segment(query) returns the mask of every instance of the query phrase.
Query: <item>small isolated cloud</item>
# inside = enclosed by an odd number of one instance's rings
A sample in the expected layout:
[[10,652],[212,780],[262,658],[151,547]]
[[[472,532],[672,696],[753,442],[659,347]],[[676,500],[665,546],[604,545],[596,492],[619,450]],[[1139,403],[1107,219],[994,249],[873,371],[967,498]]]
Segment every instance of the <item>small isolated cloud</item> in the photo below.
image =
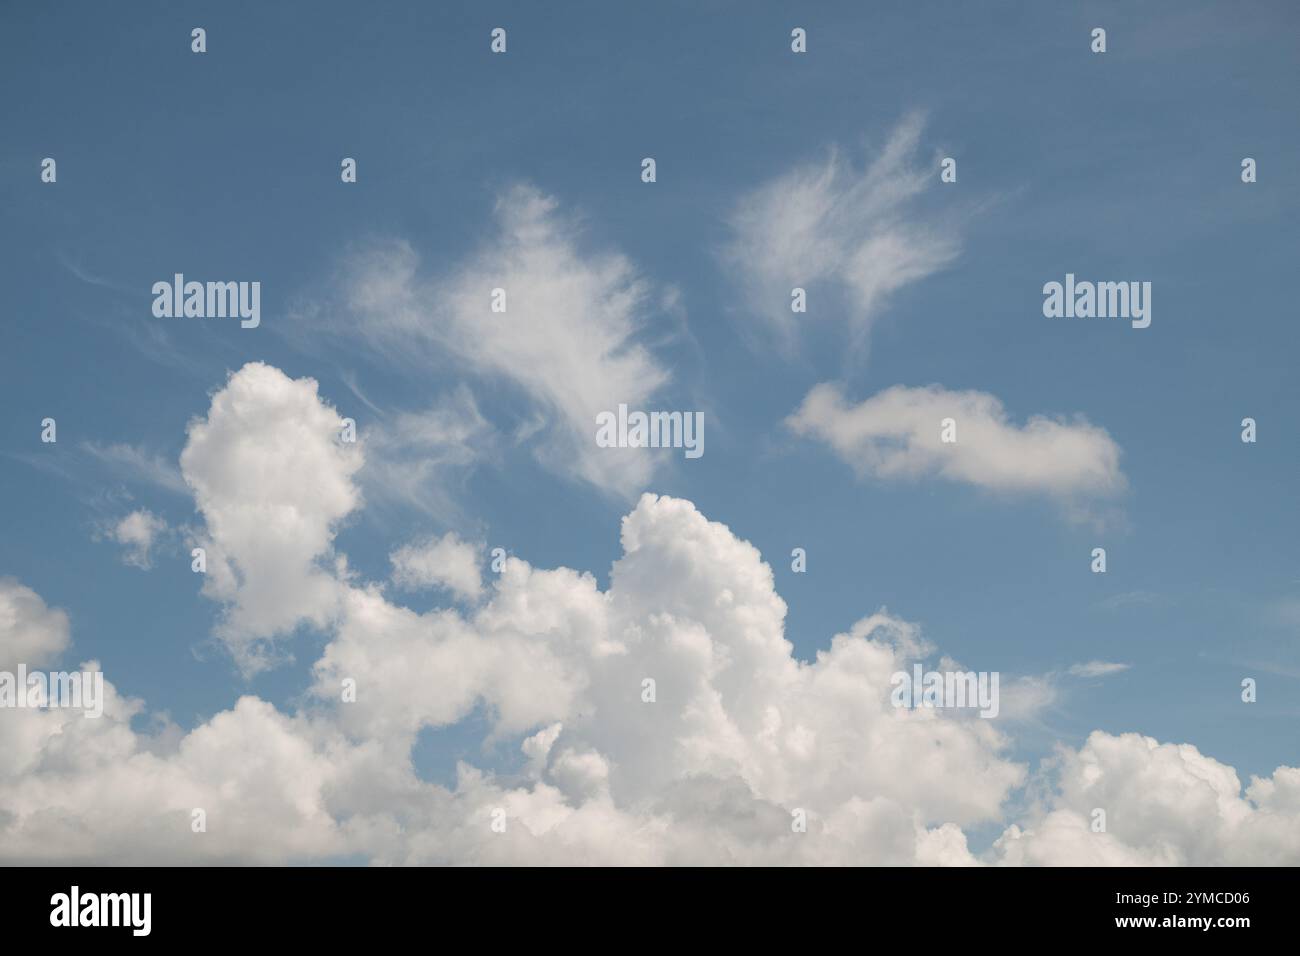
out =
[[[738,273],[751,297],[751,304],[789,346],[794,338],[796,320],[831,313],[846,319],[856,345],[863,344],[872,323],[894,292],[943,268],[957,256],[959,245],[950,227],[918,224],[912,201],[937,178],[935,168],[919,165],[915,158],[923,124],[920,115],[909,115],[894,129],[880,153],[863,169],[857,169],[834,148],[824,162],[801,166],[757,188],[739,201],[730,218],[732,236],[723,257]],[[845,298],[848,309],[809,309],[805,316],[791,311],[791,289],[804,287],[812,297],[824,287]]]
[[1080,663],[1069,666],[1067,672],[1070,676],[1086,678],[1092,678],[1108,676],[1125,671],[1130,668],[1130,664],[1102,661],[1093,661],[1085,663]]
[[[976,391],[948,391],[937,385],[915,388],[894,386],[856,405],[849,403],[838,385],[826,383],[815,386],[787,422],[796,433],[823,441],[860,475],[897,480],[940,477],[997,492],[1042,494],[1065,500],[1118,494],[1127,484],[1119,466],[1120,448],[1105,430],[1079,417],[1069,421],[1034,415],[1023,426],[1012,423],[998,398]],[[945,418],[953,421],[956,441],[944,443],[942,433]]]
[[146,509],[139,509],[127,515],[109,526],[103,534],[123,548],[123,561],[129,565],[145,570],[152,568],[153,549],[159,538],[169,530],[166,521]]
[[1045,713],[1057,707],[1069,693],[1065,678],[1103,678],[1128,670],[1130,665],[1103,661],[1072,664],[1063,670],[1053,670],[1042,674],[1024,675],[1004,680],[1001,687],[1001,704],[999,715],[1006,720],[1013,722],[1026,722],[1040,720]]
[[480,569],[480,547],[461,540],[453,531],[441,537],[431,537],[423,541],[406,545],[389,555],[393,568],[393,583],[409,591],[432,587],[443,587],[468,600],[476,600],[483,591]]
[[1132,590],[1110,596],[1097,602],[1099,608],[1112,611],[1134,608],[1151,607],[1166,603],[1167,598],[1161,594],[1144,590]]
[[1039,719],[1044,713],[1055,706],[1060,698],[1060,690],[1054,674],[1021,676],[1004,682],[1001,688],[999,716],[1008,721],[1026,722]]

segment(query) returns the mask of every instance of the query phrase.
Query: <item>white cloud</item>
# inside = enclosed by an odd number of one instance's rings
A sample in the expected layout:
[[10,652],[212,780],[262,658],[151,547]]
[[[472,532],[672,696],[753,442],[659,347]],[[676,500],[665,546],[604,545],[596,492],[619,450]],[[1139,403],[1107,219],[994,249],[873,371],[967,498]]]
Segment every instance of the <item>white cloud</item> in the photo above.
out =
[[124,548],[123,560],[129,565],[146,570],[152,567],[153,549],[158,539],[167,532],[168,528],[166,521],[146,509],[138,509],[110,525],[105,531],[105,535]]
[[439,538],[435,536],[403,547],[389,555],[393,567],[393,581],[400,587],[416,590],[433,586],[448,588],[462,598],[475,601],[483,591],[480,569],[481,547],[463,541],[453,531]]
[[[917,165],[915,157],[923,122],[917,114],[900,122],[878,155],[860,171],[833,149],[824,163],[799,167],[759,187],[739,201],[730,219],[733,235],[724,257],[738,271],[756,309],[789,345],[795,336],[796,322],[831,314],[845,317],[856,345],[863,344],[872,323],[895,291],[946,266],[958,253],[958,243],[950,228],[917,224],[912,202],[928,185],[938,182],[936,167]],[[794,286],[807,289],[811,301],[807,314],[793,314],[790,296]],[[822,290],[831,290],[847,299],[847,309],[830,309],[816,301]]]
[[10,577],[0,577],[0,670],[13,670],[20,662],[31,668],[53,662],[68,647],[70,626],[66,612],[49,608],[37,593]]
[[[825,382],[813,388],[787,423],[796,433],[822,440],[860,475],[897,480],[936,476],[999,492],[1044,494],[1066,501],[1119,494],[1127,485],[1119,465],[1120,449],[1106,431],[1077,416],[1072,422],[1034,415],[1023,426],[1012,423],[998,398],[976,391],[948,391],[938,386],[889,388],[856,405],[848,403],[840,386]],[[942,421],[951,418],[955,423],[956,442],[941,441]]]
[[81,448],[94,458],[125,477],[144,482],[174,493],[187,494],[188,489],[180,472],[174,461],[169,461],[159,454],[136,446],[120,443],[105,445],[87,441],[81,443]]
[[[647,449],[599,449],[595,444],[595,415],[624,403],[641,408],[671,378],[668,370],[640,341],[657,306],[650,286],[625,257],[616,253],[586,253],[580,250],[580,230],[559,215],[556,201],[526,186],[517,186],[502,194],[496,206],[497,233],[474,254],[443,276],[421,277],[417,255],[407,243],[396,243],[373,249],[359,258],[347,286],[347,298],[357,326],[347,326],[385,353],[408,363],[413,356],[451,356],[456,368],[495,382],[508,381],[530,399],[552,425],[533,441],[537,455],[547,466],[626,496],[642,488],[653,474],[657,452]],[[492,312],[492,291],[506,290],[506,313]]]
[[[1244,794],[1235,770],[1187,745],[1162,744],[1151,738],[1131,733],[1112,735],[1096,731],[1079,751],[1062,751],[1055,786],[1047,801],[1026,821],[1009,828],[995,847],[998,860],[1013,865],[1296,865],[1300,860],[1300,768],[1279,767],[1270,778],[1253,777]],[[1105,810],[1106,832],[1093,832],[1092,825],[1095,809]]]
[[[316,707],[294,717],[250,696],[187,733],[136,733],[130,722],[143,708],[108,685],[104,718],[91,721],[69,711],[13,711],[0,722],[0,859],[9,862],[293,862],[359,856],[377,863],[872,864],[1300,863],[1300,769],[1284,767],[1242,789],[1234,771],[1188,747],[1095,732],[1080,751],[1063,750],[1050,770],[1044,798],[1010,827],[986,856],[971,854],[963,826],[1005,819],[1008,798],[1025,782],[1025,769],[1005,757],[1009,740],[991,722],[890,706],[890,674],[931,651],[913,626],[882,613],[866,617],[809,662],[797,661],[783,635],[785,608],[757,551],[684,501],[647,495],[623,521],[623,550],[606,590],[571,569],[539,570],[513,558],[478,609],[419,614],[386,601],[379,587],[346,586],[336,635],[316,668]],[[462,763],[450,788],[420,781],[410,755],[419,728],[455,724],[486,702],[497,738],[519,740],[523,772],[495,774]],[[58,615],[23,588],[27,620]],[[338,701],[342,676],[357,679],[357,702]],[[1107,809],[1108,832],[1090,832],[1092,808]],[[191,831],[192,809],[207,813],[208,833]],[[642,680],[656,678],[657,700],[642,702]],[[793,811],[807,814],[807,833],[792,830]],[[506,812],[506,833],[490,828],[497,808]]]
[[[1126,671],[1130,665],[1100,661],[1093,661],[1086,663],[1077,663],[1060,670],[1053,670],[1043,674],[1023,675],[1003,680],[1001,684],[1001,704],[999,716],[1010,722],[1039,720],[1046,712],[1057,706],[1070,690],[1068,678],[1095,679],[1107,677]],[[958,670],[963,669],[954,665],[951,669]]]
[[[898,711],[890,703],[891,678],[922,646],[913,627],[883,614],[865,618],[810,664],[796,661],[783,632],[785,608],[757,551],[684,501],[646,495],[623,522],[623,553],[604,592],[592,577],[564,569],[538,570],[515,558],[508,562],[483,606],[467,617],[441,610],[422,615],[389,603],[377,588],[351,589],[336,637],[317,665],[316,696],[332,703],[344,678],[357,681],[358,701],[334,706],[339,720],[354,739],[413,740],[418,729],[456,724],[484,701],[498,737],[530,735],[523,748],[537,782],[503,793],[474,773],[464,779],[524,815],[523,826],[541,842],[518,850],[530,859],[564,860],[567,852],[613,861],[622,851],[583,832],[587,826],[604,828],[602,840],[628,837],[630,859],[682,862],[734,857],[742,861],[810,861],[825,853],[837,858],[916,863],[922,838],[937,853],[930,827],[1000,819],[1000,806],[1025,773],[1001,754],[1007,742],[989,721],[949,719],[931,711]],[[792,837],[791,812],[803,807],[810,820],[807,845]],[[656,701],[643,702],[643,680],[655,680]],[[403,860],[429,859],[413,843]]]
[[393,507],[398,510],[413,509],[441,521],[450,521],[460,513],[452,491],[465,476],[484,459],[495,454],[498,443],[495,431],[481,414],[470,390],[461,386],[428,408],[391,414],[378,414],[375,421],[365,421],[360,427],[366,466],[358,473],[368,504]]
[[1107,676],[1128,670],[1130,665],[1124,663],[1110,662],[1096,660],[1090,662],[1071,665],[1068,669],[1068,673],[1072,676],[1090,678]]
[[[566,569],[539,570],[512,558],[484,604],[467,616],[450,610],[419,614],[386,601],[378,587],[346,587],[336,635],[317,665],[316,715],[290,718],[249,697],[167,747],[129,728],[136,706],[111,692],[104,719],[77,724],[58,711],[26,715],[16,773],[0,782],[0,856],[6,859],[300,860],[359,853],[379,862],[971,862],[959,824],[1000,819],[1000,806],[1025,772],[1001,755],[1007,741],[989,723],[893,709],[888,676],[921,646],[913,627],[881,614],[863,620],[812,663],[795,661],[783,633],[784,605],[758,552],[682,500],[645,496],[623,523],[624,552],[603,592],[592,577]],[[462,765],[454,789],[415,780],[409,756],[419,728],[454,724],[486,702],[497,739],[520,739],[529,774],[518,780]],[[194,806],[208,810],[209,833],[192,834],[188,814]],[[508,833],[492,833],[490,812],[500,806],[508,813]],[[338,700],[343,676],[357,680],[356,703]],[[642,680],[657,680],[657,701],[642,702]],[[808,834],[790,828],[796,808],[808,815]]]
[[[324,745],[318,745],[308,724],[285,716],[263,701],[246,696],[160,753],[150,749],[158,742],[131,730],[130,719],[141,710],[140,702],[124,700],[106,680],[106,712],[99,719],[85,719],[78,710],[10,711],[0,726],[6,759],[0,778],[0,854],[6,862],[36,863],[65,862],[133,864],[212,862],[265,862],[317,858],[343,850],[340,825],[326,810],[326,785],[348,767]],[[193,810],[205,811],[207,832],[192,831]]]
[[332,556],[332,542],[338,523],[362,503],[352,476],[363,465],[359,445],[340,442],[341,416],[317,396],[317,382],[308,378],[293,380],[277,369],[254,361],[231,375],[225,386],[213,395],[208,416],[191,422],[180,466],[206,524],[198,543],[208,551],[204,593],[226,606],[217,633],[246,673],[264,668],[274,660],[273,640],[292,632],[301,622],[323,627],[333,614],[339,596],[336,578],[320,565]]
[[1038,719],[1048,710],[1057,704],[1061,691],[1054,674],[1023,676],[1001,682],[999,716],[1007,721],[1029,721]]
[[[1010,758],[1009,722],[891,705],[891,676],[932,653],[915,626],[883,612],[864,617],[808,662],[794,658],[772,572],[755,548],[684,500],[645,494],[621,522],[622,551],[603,590],[593,575],[566,568],[539,569],[513,557],[471,606],[418,613],[388,599],[381,583],[359,583],[333,548],[334,528],[361,504],[352,480],[362,457],[334,440],[339,416],[317,396],[315,383],[256,363],[241,368],[214,397],[206,419],[192,422],[182,463],[218,560],[207,587],[225,605],[224,636],[240,660],[261,662],[259,645],[304,620],[330,629],[306,704],[296,716],[249,696],[186,733],[166,724],[151,733],[132,729],[144,709],[108,683],[103,718],[86,720],[79,711],[8,710],[0,723],[0,859],[9,862],[294,862],[358,856],[376,863],[922,864],[1035,863],[1300,863],[1300,769],[1283,767],[1242,789],[1235,771],[1187,746],[1095,732],[1079,751],[1064,749],[1043,773],[1031,808],[1008,826],[1007,809],[1028,779],[1026,767]],[[461,762],[449,787],[419,780],[411,756],[421,730],[454,726],[478,711],[488,715],[487,745],[507,745],[520,755],[495,773]],[[20,584],[0,580],[0,656],[51,660],[68,645],[67,618]],[[991,823],[1006,827],[992,851],[974,856],[963,828]],[[444,579],[455,561],[421,563],[412,555],[413,575]],[[1076,677],[1112,672],[1118,665],[1094,661],[1066,669]],[[1093,808],[1107,809],[1108,830],[1094,835],[1089,825]],[[206,810],[208,832],[191,830],[193,809]],[[356,681],[356,701],[341,700],[342,682]],[[491,829],[496,809],[506,811],[506,833]],[[790,826],[802,812],[808,832]]]

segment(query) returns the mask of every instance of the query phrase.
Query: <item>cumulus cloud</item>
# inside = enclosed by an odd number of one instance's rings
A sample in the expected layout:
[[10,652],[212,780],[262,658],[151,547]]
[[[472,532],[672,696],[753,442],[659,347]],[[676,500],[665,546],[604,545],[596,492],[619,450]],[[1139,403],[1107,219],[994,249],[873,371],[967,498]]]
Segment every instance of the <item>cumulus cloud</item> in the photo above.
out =
[[[1119,466],[1120,448],[1106,431],[1081,418],[1062,420],[1035,414],[1023,426],[1013,423],[998,398],[980,391],[948,391],[936,385],[916,388],[893,386],[855,405],[847,400],[840,385],[825,383],[815,386],[786,424],[798,434],[822,440],[861,476],[898,480],[935,476],[998,492],[1043,494],[1065,501],[1119,494],[1127,485]],[[953,419],[956,442],[942,441],[943,420]]]
[[129,565],[145,570],[152,568],[153,550],[158,539],[167,532],[168,526],[165,520],[146,509],[138,509],[108,526],[103,535],[123,547],[123,561]]
[[[361,852],[378,862],[645,863],[972,862],[960,825],[994,820],[1025,769],[1005,758],[1006,739],[989,723],[891,707],[889,676],[924,647],[914,627],[884,614],[866,617],[810,663],[796,660],[783,633],[785,607],[757,550],[683,500],[645,496],[622,524],[623,554],[603,591],[591,575],[510,560],[485,602],[468,613],[440,609],[422,615],[389,602],[378,586],[345,586],[336,634],[316,666],[316,707],[293,718],[249,697],[167,746],[130,729],[139,705],[110,693],[104,719],[78,724],[61,711],[29,714],[12,775],[0,782],[0,856],[11,859],[300,860]],[[455,724],[486,704],[496,740],[516,740],[522,773],[491,773],[463,763],[451,788],[419,781],[409,758],[419,730]],[[192,834],[189,813],[204,807],[209,833]],[[349,676],[357,682],[356,702],[341,702],[339,688]],[[496,810],[506,813],[505,834],[490,827]]]
[[[1200,753],[1195,746],[1168,744],[1135,733],[1111,734],[1093,732],[1079,751],[1061,751],[1055,785],[1048,799],[1023,823],[1010,826],[994,847],[998,862],[1015,865],[1296,865],[1300,860],[1300,768],[1280,767],[1268,778],[1253,777],[1244,792],[1234,769]],[[1105,812],[1105,832],[1092,832],[1096,809]]]
[[278,369],[253,361],[239,370],[213,395],[207,417],[191,421],[180,464],[205,525],[197,541],[208,553],[203,593],[225,606],[217,633],[246,673],[262,670],[275,659],[273,642],[304,622],[320,628],[330,620],[338,599],[336,577],[322,566],[333,554],[332,542],[339,522],[360,505],[361,496],[352,478],[364,461],[358,444],[340,442],[342,418],[318,397],[314,379],[291,379]]
[[[316,666],[318,698],[334,703],[345,678],[356,681],[357,701],[333,706],[350,738],[413,740],[420,729],[457,723],[484,703],[497,739],[519,737],[532,780],[506,788],[467,767],[457,784],[459,800],[481,792],[481,828],[494,804],[518,819],[519,843],[476,843],[481,859],[528,861],[767,862],[908,862],[944,857],[966,861],[951,830],[935,837],[931,830],[1000,818],[1002,803],[1024,777],[1024,768],[1005,757],[1006,738],[988,721],[953,719],[935,711],[901,711],[890,705],[890,677],[925,649],[914,627],[882,613],[864,618],[809,664],[796,659],[784,634],[785,607],[757,550],[683,500],[646,495],[622,523],[623,557],[613,566],[607,591],[591,576],[566,569],[540,570],[512,557],[495,581],[488,602],[467,616],[441,609],[423,615],[390,603],[378,588],[352,588],[337,635]],[[447,849],[403,846],[402,862],[446,860]],[[808,816],[808,833],[795,833],[790,826],[796,810]]]
[[[1010,723],[938,709],[893,707],[891,677],[933,653],[916,626],[882,611],[862,618],[807,661],[794,656],[773,574],[755,547],[684,500],[645,494],[621,521],[621,552],[603,589],[593,574],[510,559],[489,585],[457,568],[465,544],[449,535],[394,560],[403,574],[480,590],[473,603],[418,612],[391,599],[382,583],[360,581],[333,549],[334,529],[362,503],[352,480],[362,456],[337,442],[338,415],[318,397],[315,383],[254,362],[233,374],[190,430],[181,468],[195,495],[215,561],[207,588],[222,604],[222,632],[240,660],[257,659],[258,645],[305,620],[330,634],[296,714],[249,695],[185,733],[167,722],[144,731],[144,706],[105,681],[104,716],[94,720],[70,710],[5,710],[0,719],[0,859],[9,862],[299,862],[359,857],[376,863],[851,864],[1300,863],[1300,769],[1283,767],[1242,787],[1235,771],[1187,746],[1095,732],[1078,751],[1064,748],[1033,778],[1011,755]],[[0,580],[0,659],[54,660],[68,645],[68,618],[18,582]],[[461,761],[447,785],[419,778],[412,756],[421,732],[461,724],[474,714],[486,715],[485,747],[518,755],[489,769]],[[1005,831],[988,852],[972,853],[965,829],[993,824]],[[1120,666],[1096,661],[1064,669],[1071,676],[1099,676]],[[1008,810],[1025,791],[1034,796],[1028,810],[1008,822]],[[1096,807],[1108,813],[1104,833],[1090,827]],[[191,825],[201,808],[207,832]]]
[[[913,203],[926,186],[938,181],[933,167],[919,165],[915,158],[924,122],[919,115],[908,116],[894,129],[881,150],[864,169],[858,169],[837,150],[832,150],[825,161],[798,167],[755,189],[739,201],[730,218],[732,234],[724,257],[743,280],[754,308],[789,345],[796,333],[795,321],[830,314],[845,317],[855,343],[862,345],[873,322],[894,292],[943,268],[957,256],[959,246],[951,228],[919,222]],[[806,288],[812,303],[823,289],[845,297],[847,308],[834,310],[812,304],[805,315],[791,312],[791,289]]]
[[[106,679],[104,715],[95,719],[84,718],[79,710],[20,710],[7,713],[0,729],[7,759],[0,773],[0,858],[12,863],[112,863],[125,865],[208,862],[263,863],[328,856],[342,848],[339,823],[325,810],[325,785],[348,767],[345,759],[334,763],[330,749],[316,743],[306,722],[280,714],[268,703],[248,696],[170,744],[133,731],[129,721],[142,710],[141,702],[123,698]],[[193,831],[194,810],[205,813],[207,832]]]
[[[557,201],[525,185],[508,189],[495,205],[497,232],[478,251],[442,275],[422,276],[418,256],[410,244],[398,242],[376,247],[359,256],[346,284],[347,304],[356,324],[347,328],[386,354],[407,362],[413,356],[452,357],[457,368],[497,384],[505,381],[527,397],[546,425],[531,444],[539,458],[551,468],[627,496],[643,488],[662,455],[649,449],[600,449],[595,444],[595,415],[624,403],[641,408],[670,378],[670,373],[643,342],[652,315],[664,302],[627,258],[615,252],[584,252],[579,228],[560,214]],[[494,289],[505,292],[505,312],[492,311]]]
[[[808,663],[794,658],[783,632],[785,607],[757,550],[683,500],[646,495],[622,522],[623,551],[603,591],[591,575],[511,560],[478,607],[420,614],[388,601],[378,585],[344,585],[336,633],[315,669],[314,705],[294,716],[249,696],[187,733],[136,732],[130,722],[144,708],[108,684],[104,718],[91,721],[69,711],[12,711],[0,723],[0,859],[11,862],[294,862],[359,856],[377,863],[756,864],[897,864],[1300,863],[1300,769],[1284,767],[1242,789],[1234,771],[1195,750],[1133,735],[1093,734],[1079,751],[1063,749],[1047,769],[1043,795],[984,855],[971,853],[964,827],[1005,820],[1009,799],[1026,781],[1026,767],[1007,758],[1009,742],[995,722],[890,706],[890,676],[932,650],[914,626],[882,612],[862,619]],[[449,786],[419,780],[410,757],[419,730],[456,724],[482,705],[490,715],[491,737],[518,747],[518,769],[485,770],[462,762]],[[53,613],[27,591],[28,617],[44,621]],[[1095,834],[1089,826],[1096,806],[1107,809],[1108,830]],[[347,676],[356,681],[356,701],[343,703],[338,690]],[[204,809],[208,832],[193,832],[193,810]]]
[[70,627],[67,614],[61,610],[48,608],[43,600],[37,593],[10,577],[0,577],[0,670],[12,670],[20,663],[32,667],[43,666],[57,659],[70,643]]
[[462,541],[453,531],[440,538],[436,536],[404,546],[391,554],[390,559],[393,566],[393,581],[400,587],[415,590],[430,587],[444,587],[465,599],[476,600],[483,590],[480,569],[481,547]]

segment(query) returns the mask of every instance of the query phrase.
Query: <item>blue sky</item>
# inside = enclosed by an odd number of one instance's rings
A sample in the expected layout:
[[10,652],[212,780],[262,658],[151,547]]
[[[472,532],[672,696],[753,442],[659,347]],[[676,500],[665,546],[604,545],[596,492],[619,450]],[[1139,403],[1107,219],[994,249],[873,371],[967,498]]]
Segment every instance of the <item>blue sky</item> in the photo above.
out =
[[[333,547],[364,580],[384,581],[395,546],[449,530],[542,567],[585,569],[607,588],[620,525],[641,490],[682,498],[756,547],[772,567],[796,657],[808,661],[861,618],[884,606],[965,667],[1025,677],[1053,675],[1054,699],[1012,730],[1014,759],[1032,762],[1097,730],[1192,744],[1245,777],[1296,762],[1300,722],[1300,569],[1294,489],[1300,404],[1293,368],[1300,337],[1292,314],[1299,149],[1297,12],[1291,3],[814,4],[704,2],[675,4],[90,4],[6,9],[0,39],[6,127],[0,151],[5,303],[0,429],[0,570],[70,614],[77,659],[98,659],[115,686],[190,730],[250,692],[291,713],[307,692],[329,629],[304,626],[282,640],[295,660],[248,677],[212,635],[223,608],[201,593],[179,539],[160,544],[148,571],[128,565],[103,528],[142,507],[177,528],[202,522],[176,468],[191,420],[203,417],[229,373],[254,360],[318,382],[321,397],[367,430],[468,393],[485,422],[470,462],[435,469],[415,500],[386,499],[362,470],[366,506],[339,522]],[[395,351],[349,303],[350,283],[376,250],[409,249],[418,259],[417,299],[495,240],[494,205],[520,183],[552,199],[582,258],[621,254],[651,291],[631,337],[671,378],[653,392],[653,408],[705,410],[707,451],[699,461],[666,455],[631,493],[598,485],[545,458],[559,413],[512,377],[435,342]],[[933,170],[931,181],[897,210],[903,223],[949,240],[954,254],[871,309],[863,348],[849,347],[857,306],[833,283],[815,286],[790,348],[768,334],[752,276],[728,257],[736,210],[766,184],[839,155],[852,179],[910,122],[919,131],[911,168]],[[921,474],[898,479],[858,473],[827,445],[786,425],[812,387],[831,382],[855,405],[893,386],[989,393],[1017,428],[1036,415],[1097,426],[1119,448],[1123,487],[1080,517],[1074,501]],[[152,316],[150,286],[178,271],[194,279],[261,281],[262,326]],[[1041,286],[1065,276],[1153,283],[1153,324],[1044,318]],[[456,759],[513,767],[518,741],[481,753],[481,711],[464,728],[438,729],[415,752],[420,772],[447,783]],[[1130,665],[1104,679],[1059,676],[1091,660]],[[112,446],[127,446],[154,470],[113,463]],[[938,158],[957,158],[958,182],[940,184]],[[343,156],[358,159],[358,183],[339,182]],[[508,29],[508,53],[492,55],[488,32]],[[790,53],[792,27],[808,30],[808,54]],[[1258,680],[1259,702],[1241,704],[1241,678]],[[45,416],[58,420],[57,445],[38,441]],[[191,27],[207,29],[208,52],[190,52]],[[1107,574],[1090,573],[1090,551],[1107,549]],[[39,162],[57,159],[58,183],[40,182]],[[1258,420],[1258,443],[1240,442],[1244,416]],[[807,549],[808,573],[791,572],[791,548]],[[1107,29],[1107,53],[1088,50],[1094,26]],[[1240,161],[1257,159],[1258,183],[1241,183]],[[657,182],[640,181],[644,156],[657,159]],[[440,603],[437,593],[408,601],[418,611]]]

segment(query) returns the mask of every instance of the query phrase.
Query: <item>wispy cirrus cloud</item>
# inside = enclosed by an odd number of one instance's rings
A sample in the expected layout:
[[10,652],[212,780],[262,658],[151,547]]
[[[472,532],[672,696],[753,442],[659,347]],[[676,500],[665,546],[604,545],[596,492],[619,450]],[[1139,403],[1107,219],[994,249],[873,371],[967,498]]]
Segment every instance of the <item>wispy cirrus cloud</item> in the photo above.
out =
[[391,411],[370,405],[375,421],[364,424],[361,440],[366,460],[358,478],[369,502],[400,513],[408,509],[449,524],[463,520],[457,492],[479,464],[496,459],[502,444],[501,436],[481,412],[471,390],[462,384],[419,410]]
[[[645,342],[654,316],[678,309],[672,290],[657,290],[624,255],[613,251],[587,251],[578,224],[560,213],[558,201],[527,185],[506,189],[495,205],[495,231],[478,249],[442,273],[424,269],[415,247],[402,241],[372,244],[350,262],[343,285],[348,335],[356,335],[400,370],[415,361],[436,359],[442,366],[495,389],[504,383],[528,400],[529,406],[515,426],[502,428],[529,443],[543,464],[621,496],[641,491],[665,456],[652,449],[599,449],[594,442],[596,415],[624,403],[641,408],[672,378],[669,369]],[[493,311],[493,291],[504,292],[504,311]]]
[[[879,152],[861,169],[835,147],[824,161],[799,166],[754,189],[737,202],[730,217],[731,234],[722,258],[743,282],[750,306],[771,327],[787,350],[795,344],[798,322],[831,314],[845,321],[855,348],[863,347],[872,324],[896,291],[945,267],[958,255],[960,244],[951,225],[924,219],[914,207],[915,200],[938,176],[937,166],[923,166],[916,160],[924,119],[913,113],[898,123]],[[810,307],[806,315],[791,312],[791,289],[804,287],[812,297],[827,291],[844,299],[844,308]]]
[[1104,677],[1123,672],[1130,668],[1130,664],[1095,660],[1088,662],[1071,665],[1067,670],[1068,675],[1076,677],[1089,678]]
[[141,482],[176,494],[189,494],[189,489],[176,462],[146,448],[126,443],[104,443],[82,441],[79,448],[100,463],[106,466],[120,478]]

